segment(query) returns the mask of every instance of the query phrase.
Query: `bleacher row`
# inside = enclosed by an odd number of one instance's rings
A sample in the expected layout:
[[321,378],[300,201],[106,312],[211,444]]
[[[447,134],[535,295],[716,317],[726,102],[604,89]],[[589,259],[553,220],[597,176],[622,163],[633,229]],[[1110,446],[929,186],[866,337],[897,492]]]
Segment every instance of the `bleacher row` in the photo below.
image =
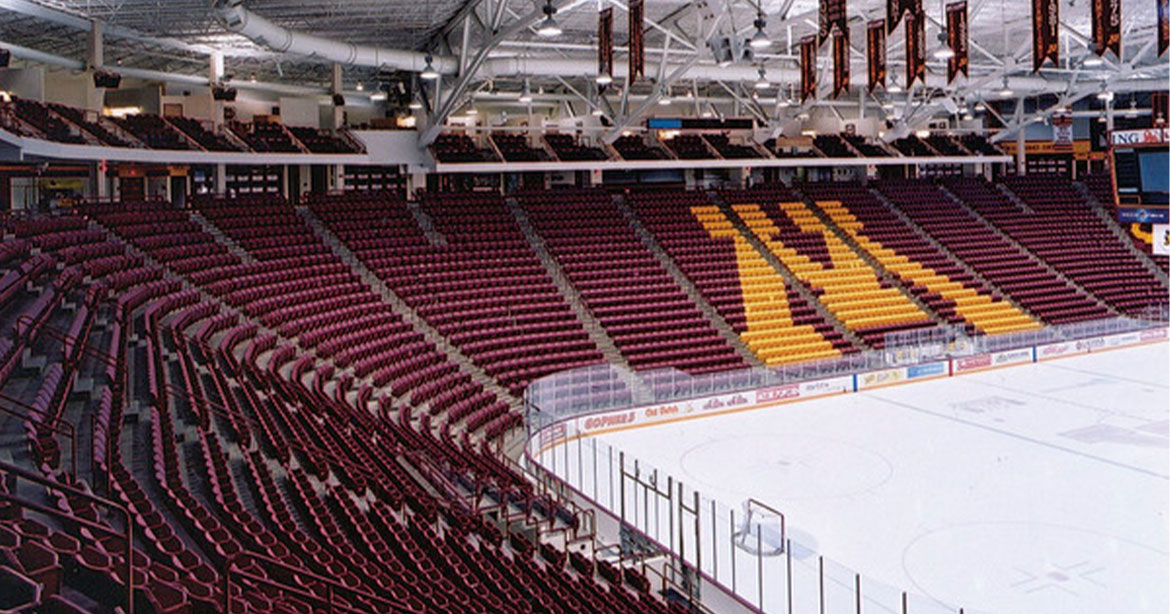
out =
[[10,102],[0,102],[0,127],[19,135],[70,144],[83,144],[125,148],[144,147],[149,149],[229,152],[354,154],[362,152],[360,144],[342,132],[335,134],[328,131],[298,127],[285,128],[281,124],[232,122],[216,131],[209,122],[183,117],[164,117],[146,113],[117,117],[106,117],[65,105],[15,98]]
[[[747,142],[735,142],[727,133],[704,133],[700,134],[682,134],[664,139],[631,134],[619,137],[612,145],[617,159],[629,161],[676,159],[682,160],[817,157],[840,158],[908,156],[960,156],[1003,155],[1002,151],[979,135],[954,136],[934,134],[924,141],[913,135],[893,142],[890,149],[857,135],[817,135],[804,153],[795,155],[776,152],[774,139],[759,147]],[[526,136],[518,134],[493,133],[481,143],[464,133],[442,133],[430,147],[433,158],[442,163],[494,162],[532,162],[556,159],[563,162],[612,159],[602,147],[585,145],[580,138],[567,134],[550,133],[543,136],[548,149],[531,144]]]
[[[137,612],[212,612],[230,599],[233,612],[323,612],[330,597],[337,612],[685,612],[656,592],[644,569],[511,531],[508,520],[572,533],[579,520],[573,509],[548,498],[496,452],[522,418],[508,401],[539,376],[607,360],[573,309],[587,309],[630,367],[643,370],[673,367],[694,373],[741,368],[747,361],[664,266],[669,258],[755,357],[769,365],[811,361],[881,347],[886,333],[953,324],[972,334],[996,334],[1117,314],[1135,314],[1166,298],[1167,288],[1140,264],[1067,181],[1030,179],[1009,182],[1011,196],[985,181],[967,180],[766,186],[720,193],[647,191],[615,197],[602,190],[524,193],[511,200],[484,194],[424,194],[414,203],[385,192],[318,197],[300,211],[270,197],[197,202],[192,213],[157,203],[87,205],[75,214],[5,220],[0,269],[0,392],[16,414],[0,414],[4,450],[19,466],[61,487],[45,490],[3,469],[0,489],[41,509],[0,501],[0,610],[104,613],[124,609],[128,576]],[[135,540],[129,562],[119,515],[80,494],[94,493],[127,507]],[[519,223],[525,219],[565,278],[555,281]],[[583,304],[571,306],[558,284],[571,285]],[[431,329],[472,365],[432,342]]]

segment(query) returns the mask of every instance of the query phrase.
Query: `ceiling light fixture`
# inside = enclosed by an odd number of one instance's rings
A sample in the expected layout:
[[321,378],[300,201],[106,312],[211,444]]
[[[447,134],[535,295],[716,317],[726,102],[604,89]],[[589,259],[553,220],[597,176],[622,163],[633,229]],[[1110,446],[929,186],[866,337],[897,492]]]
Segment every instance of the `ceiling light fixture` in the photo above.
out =
[[1003,98],[1009,98],[1014,95],[1014,91],[1010,88],[1007,77],[1005,76],[1002,81],[1002,88],[999,90],[998,95]]
[[558,36],[562,34],[562,29],[556,21],[554,16],[558,10],[552,4],[550,0],[542,8],[545,17],[540,23],[537,29],[536,33],[543,38],[550,38]]
[[772,42],[765,31],[766,23],[761,12],[754,22],[756,28],[755,32],[749,41],[749,46],[754,49],[763,49],[771,46]]
[[433,58],[429,53],[425,57],[425,66],[419,75],[422,79],[430,81],[431,80],[437,80],[440,75],[433,65]]
[[595,77],[595,82],[599,85],[607,85],[613,82],[612,76],[605,74],[600,74]]
[[936,50],[933,55],[937,60],[948,60],[955,56],[955,52],[948,44],[945,30],[939,32],[938,37],[940,46]]
[[518,96],[518,100],[520,103],[527,104],[531,103],[533,100],[528,81],[526,80],[521,91]]
[[771,83],[767,80],[764,67],[760,67],[758,70],[759,79],[755,83],[754,85],[757,90],[764,89],[770,87]]

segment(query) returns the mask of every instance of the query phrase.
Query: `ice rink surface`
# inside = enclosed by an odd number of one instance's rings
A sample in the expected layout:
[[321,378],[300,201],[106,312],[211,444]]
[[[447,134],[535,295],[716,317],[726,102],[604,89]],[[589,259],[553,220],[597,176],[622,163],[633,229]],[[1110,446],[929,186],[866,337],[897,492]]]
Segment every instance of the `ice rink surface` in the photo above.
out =
[[1160,343],[737,413],[606,434],[601,440],[682,480],[709,497],[733,508],[753,496],[786,514],[789,538],[870,578],[914,593],[940,605],[996,614],[1163,613],[1170,611],[1170,518],[1170,344]]

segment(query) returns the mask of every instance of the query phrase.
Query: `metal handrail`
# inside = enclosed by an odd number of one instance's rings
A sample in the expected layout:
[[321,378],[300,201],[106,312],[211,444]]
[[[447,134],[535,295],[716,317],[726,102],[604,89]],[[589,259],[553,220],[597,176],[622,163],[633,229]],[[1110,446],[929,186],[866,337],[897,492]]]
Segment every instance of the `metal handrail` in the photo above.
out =
[[86,528],[122,538],[124,546],[124,559],[126,574],[126,614],[134,614],[133,543],[133,522],[128,508],[116,502],[49,479],[12,464],[0,461],[0,474],[8,473],[41,485],[51,490],[59,490],[87,500],[121,513],[124,519],[125,533],[120,533],[99,523],[80,517],[69,514],[61,510],[23,499],[7,492],[0,491],[0,500],[10,501],[28,509],[47,515],[81,525]]
[[[356,588],[348,587],[335,580],[322,576],[303,568],[293,566],[263,554],[245,551],[232,554],[225,562],[222,577],[223,609],[224,613],[231,612],[232,596],[230,588],[232,575],[277,588],[326,605],[331,614],[336,611],[363,614],[368,611],[333,602],[333,597],[337,589],[359,596],[371,602],[389,606],[392,611],[404,614],[422,614],[409,606]],[[237,565],[241,559],[261,561],[268,565],[308,578],[326,585],[328,594],[324,598],[303,589],[286,585],[269,578],[250,573]]]
[[[62,434],[68,436],[70,440],[70,458],[72,475],[77,478],[77,441],[76,430],[72,423],[65,421],[55,421],[54,423],[44,422],[37,426],[46,428],[55,434]],[[37,409],[3,393],[0,393],[0,399],[13,404],[29,412],[49,418],[47,412]],[[0,412],[23,419],[28,416],[10,408],[0,405]]]

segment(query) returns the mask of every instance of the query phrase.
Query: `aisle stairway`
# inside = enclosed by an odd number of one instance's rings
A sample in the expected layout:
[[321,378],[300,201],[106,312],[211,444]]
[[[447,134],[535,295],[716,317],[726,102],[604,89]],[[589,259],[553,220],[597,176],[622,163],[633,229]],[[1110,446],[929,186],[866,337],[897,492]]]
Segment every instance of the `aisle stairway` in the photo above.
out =
[[[930,317],[896,290],[881,283],[876,272],[817,219],[814,213],[803,203],[794,201],[776,203],[777,213],[796,225],[797,233],[783,232],[760,206],[755,204],[733,204],[733,209],[776,256],[802,281],[810,286],[827,309],[848,328],[862,337],[873,347],[882,347],[886,333],[898,330],[934,326]],[[827,262],[816,261],[787,243],[799,237],[798,233],[822,237],[828,253]]]
[[976,289],[925,266],[869,237],[865,225],[839,202],[821,202],[820,207],[836,225],[849,234],[861,247],[879,261],[881,265],[911,284],[922,286],[952,303],[955,313],[987,334],[998,334],[1039,328],[1040,324],[1006,301],[995,300],[989,295],[979,293]]
[[739,333],[745,344],[768,366],[822,360],[841,356],[841,351],[810,324],[797,324],[790,308],[790,294],[784,280],[734,226],[716,205],[691,207],[691,212],[714,239],[734,241],[737,266],[747,330]]

